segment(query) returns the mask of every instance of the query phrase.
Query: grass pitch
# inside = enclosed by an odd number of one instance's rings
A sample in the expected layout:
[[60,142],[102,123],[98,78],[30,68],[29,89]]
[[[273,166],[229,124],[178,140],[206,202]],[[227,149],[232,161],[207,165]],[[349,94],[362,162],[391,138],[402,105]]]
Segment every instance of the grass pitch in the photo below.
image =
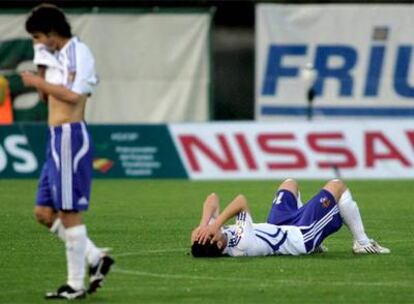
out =
[[[326,240],[329,252],[325,254],[296,257],[194,259],[189,254],[189,233],[198,222],[202,203],[206,195],[214,191],[220,195],[222,207],[238,193],[244,193],[250,201],[255,222],[265,221],[277,182],[261,181],[231,181],[207,182],[135,180],[100,180],[94,182],[91,208],[85,216],[90,238],[99,246],[112,246],[116,264],[109,276],[103,289],[86,299],[83,303],[414,303],[414,215],[413,181],[359,181],[349,182],[354,198],[358,201],[368,234],[393,251],[389,256],[354,256],[351,251],[351,237],[346,227]],[[31,180],[0,180],[0,203],[2,207],[2,218],[0,222],[0,303],[44,303],[43,293],[54,289],[66,280],[64,245],[33,220],[32,210],[37,181]],[[300,183],[303,200],[310,198],[324,183],[316,181],[305,181]]]

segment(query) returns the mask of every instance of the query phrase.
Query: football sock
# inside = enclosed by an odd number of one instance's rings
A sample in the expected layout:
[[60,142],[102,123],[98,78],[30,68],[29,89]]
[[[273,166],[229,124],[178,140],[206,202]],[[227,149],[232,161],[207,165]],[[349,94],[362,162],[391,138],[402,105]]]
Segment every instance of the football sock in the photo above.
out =
[[65,242],[66,240],[65,233],[65,229],[60,219],[58,217],[53,223],[50,229],[49,230],[59,238],[63,241]]
[[75,290],[84,289],[85,263],[85,258],[87,238],[86,225],[79,225],[65,229],[66,243],[66,255],[67,261],[68,279],[67,283]]
[[[93,267],[96,266],[102,256],[102,253],[100,249],[96,247],[96,246],[87,236],[86,251],[86,257],[88,264],[89,265]],[[62,241],[66,242],[65,231],[65,229],[60,219],[58,218],[57,218],[50,229],[50,231],[59,237]]]
[[369,239],[365,232],[358,206],[353,199],[351,193],[348,188],[342,195],[339,200],[338,205],[340,212],[341,216],[353,235],[353,239],[363,246],[369,243]]
[[99,260],[103,255],[102,251],[98,248],[95,245],[87,236],[86,243],[86,256],[88,264],[93,267],[97,265],[99,261]]

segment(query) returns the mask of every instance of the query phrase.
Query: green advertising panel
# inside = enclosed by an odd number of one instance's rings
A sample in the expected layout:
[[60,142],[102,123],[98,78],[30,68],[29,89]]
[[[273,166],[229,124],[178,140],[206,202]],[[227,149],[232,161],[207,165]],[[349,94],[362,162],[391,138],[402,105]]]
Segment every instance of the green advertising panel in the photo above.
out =
[[45,146],[47,139],[47,126],[41,123],[37,124],[36,123],[28,124],[21,123],[8,126],[0,126],[0,178],[35,177],[39,175],[46,154],[45,150]]
[[126,125],[113,125],[103,126],[93,125],[89,127],[93,137],[95,150],[94,171],[96,177],[120,177],[145,178],[187,178],[187,175],[175,147],[168,130],[165,125],[140,125],[136,126]]
[[[162,125],[91,125],[89,127],[94,143],[94,176],[100,178],[187,178],[187,174],[180,159],[167,127]],[[22,123],[9,126],[0,126],[0,178],[38,177],[45,158],[45,147],[47,140],[47,125],[40,123],[34,124]]]

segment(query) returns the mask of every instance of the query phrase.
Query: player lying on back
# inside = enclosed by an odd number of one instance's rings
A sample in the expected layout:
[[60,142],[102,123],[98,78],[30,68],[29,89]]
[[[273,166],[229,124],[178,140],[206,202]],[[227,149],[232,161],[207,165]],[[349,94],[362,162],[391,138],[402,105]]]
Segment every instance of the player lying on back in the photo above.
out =
[[[340,229],[343,222],[347,225],[353,235],[353,245],[352,249],[355,254],[389,254],[390,250],[381,246],[366,235],[358,207],[345,183],[337,178],[327,182],[323,189],[306,204],[302,205],[297,181],[288,178],[279,187],[275,197],[266,223],[253,224],[246,197],[239,195],[219,214],[219,198],[215,193],[211,194],[205,199],[200,225],[192,231],[191,237],[192,245],[192,253],[194,257],[243,256],[294,255],[309,254],[320,250],[323,240]],[[225,223],[236,215],[236,224],[225,227]]]

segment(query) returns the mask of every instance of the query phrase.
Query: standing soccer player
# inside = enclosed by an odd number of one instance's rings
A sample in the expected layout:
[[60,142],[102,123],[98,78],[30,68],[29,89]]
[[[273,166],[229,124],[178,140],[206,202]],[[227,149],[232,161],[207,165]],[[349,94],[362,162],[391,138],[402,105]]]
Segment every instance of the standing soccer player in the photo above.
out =
[[47,158],[40,175],[35,211],[36,219],[65,242],[68,278],[66,283],[54,292],[46,293],[46,299],[73,299],[84,298],[86,294],[84,283],[86,261],[89,267],[90,283],[87,292],[92,293],[99,288],[114,262],[102,249],[96,247],[87,235],[86,227],[82,219],[82,212],[87,210],[89,205],[92,170],[92,143],[83,118],[87,99],[92,93],[97,81],[94,58],[89,48],[76,37],[72,36],[71,28],[63,12],[55,6],[43,4],[33,9],[26,21],[25,28],[32,37],[35,49],[35,63],[43,67],[45,77],[24,71],[21,75],[24,85],[36,88],[48,100],[49,116],[48,114],[49,136],[47,147]]

